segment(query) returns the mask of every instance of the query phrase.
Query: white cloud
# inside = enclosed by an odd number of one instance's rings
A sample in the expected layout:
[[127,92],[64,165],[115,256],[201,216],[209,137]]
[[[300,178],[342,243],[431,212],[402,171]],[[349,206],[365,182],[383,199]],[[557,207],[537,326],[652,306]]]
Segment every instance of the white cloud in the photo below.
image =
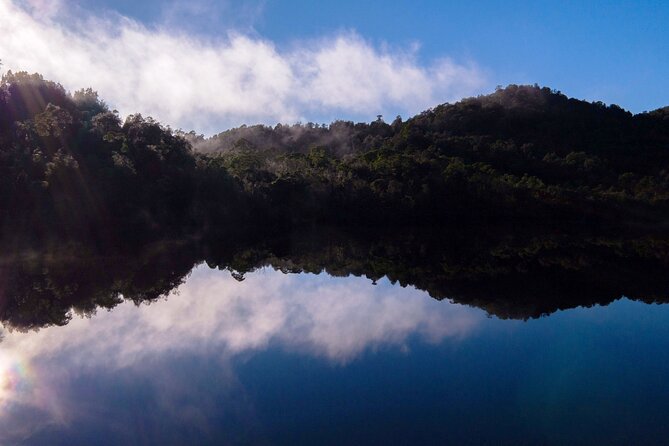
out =
[[480,69],[473,63],[461,64],[445,58],[422,64],[418,61],[416,47],[400,50],[376,47],[352,31],[313,42],[304,42],[282,52],[273,42],[255,36],[231,33],[221,40],[209,40],[166,27],[147,27],[126,17],[105,18],[72,14],[62,6],[39,7],[41,0],[29,0],[30,6],[21,7],[9,0],[0,0],[0,56],[6,69],[36,71],[72,90],[92,86],[110,104],[124,114],[142,112],[173,126],[210,132],[245,123],[269,123],[324,119],[328,117],[362,117],[369,120],[378,113],[393,116],[398,113],[412,114],[442,102],[456,99],[476,92],[485,83]]

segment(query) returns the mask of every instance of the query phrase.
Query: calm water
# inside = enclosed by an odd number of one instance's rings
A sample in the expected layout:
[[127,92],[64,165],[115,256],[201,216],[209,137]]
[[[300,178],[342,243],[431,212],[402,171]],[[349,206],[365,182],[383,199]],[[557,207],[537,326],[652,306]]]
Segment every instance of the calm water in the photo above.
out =
[[240,283],[228,273],[199,265],[171,296],[138,306],[126,301],[110,311],[103,309],[86,318],[75,314],[69,324],[21,333],[6,329],[0,347],[0,445],[206,444],[497,444],[660,443],[669,437],[669,307],[620,299],[608,305],[558,311],[549,316],[530,320],[501,320],[478,308],[433,299],[422,290],[356,277],[333,277],[326,274],[285,274],[266,267],[249,274]]

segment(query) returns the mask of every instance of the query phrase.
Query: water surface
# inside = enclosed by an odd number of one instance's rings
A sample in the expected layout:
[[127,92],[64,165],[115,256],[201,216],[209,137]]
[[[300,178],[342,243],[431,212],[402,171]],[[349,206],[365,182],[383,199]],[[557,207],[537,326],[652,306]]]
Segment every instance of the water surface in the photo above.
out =
[[35,445],[120,444],[440,444],[447,442],[509,444],[658,443],[669,435],[669,385],[669,306],[619,299],[609,305],[560,310],[547,317],[525,320],[501,319],[480,308],[435,299],[415,287],[391,283],[387,278],[336,277],[323,273],[286,274],[266,267],[247,273],[240,282],[228,272],[200,265],[168,296],[137,305],[127,298],[110,311],[103,308],[74,315],[65,326],[49,325],[25,332],[6,327],[0,347],[0,443]]

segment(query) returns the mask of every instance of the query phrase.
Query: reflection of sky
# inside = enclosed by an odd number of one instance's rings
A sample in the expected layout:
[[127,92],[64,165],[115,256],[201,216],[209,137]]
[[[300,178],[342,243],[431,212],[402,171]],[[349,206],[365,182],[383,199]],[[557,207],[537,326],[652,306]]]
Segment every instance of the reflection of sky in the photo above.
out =
[[[0,360],[3,378],[0,400],[3,412],[0,422],[0,440],[24,435],[47,423],[66,426],[82,415],[82,401],[70,401],[68,391],[79,393],[76,382],[81,376],[154,373],[150,368],[159,365],[170,368],[183,357],[216,359],[217,364],[231,376],[220,376],[230,387],[235,379],[228,365],[231,358],[272,347],[325,359],[327,363],[344,365],[368,350],[390,347],[406,350],[408,341],[416,337],[430,343],[437,343],[448,337],[459,339],[471,332],[484,317],[479,310],[432,300],[424,293],[411,288],[402,288],[382,279],[376,287],[364,278],[334,278],[323,275],[286,275],[270,270],[258,271],[239,284],[228,274],[201,267],[195,270],[176,296],[136,308],[128,302],[110,312],[102,311],[89,319],[75,317],[66,327],[52,327],[29,333],[5,333]],[[178,383],[160,383],[162,390],[175,391]],[[151,381],[170,380],[169,376],[159,372]],[[24,422],[27,412],[39,426]]]
[[304,275],[285,275],[269,270],[258,271],[239,284],[227,274],[200,266],[180,289],[178,296],[137,308],[128,303],[88,319],[74,318],[70,324],[33,333],[6,333],[0,348],[0,444],[64,445],[91,444],[482,444],[572,444],[575,438],[586,444],[650,444],[669,435],[669,323],[669,306],[647,305],[623,300],[606,307],[560,311],[549,317],[525,322],[490,319],[480,310],[433,300],[415,289],[394,286],[384,280],[374,287],[367,279]]

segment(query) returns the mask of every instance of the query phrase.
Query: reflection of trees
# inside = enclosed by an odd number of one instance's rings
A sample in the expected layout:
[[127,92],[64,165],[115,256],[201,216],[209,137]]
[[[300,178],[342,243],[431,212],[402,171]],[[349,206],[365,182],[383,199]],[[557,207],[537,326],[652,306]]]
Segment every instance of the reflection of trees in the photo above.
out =
[[10,328],[27,329],[68,323],[70,311],[89,315],[99,308],[112,308],[126,298],[136,303],[149,302],[167,294],[181,284],[193,266],[203,260],[211,267],[228,270],[238,279],[259,267],[268,266],[287,273],[318,273],[324,271],[333,276],[357,275],[376,280],[384,276],[403,286],[412,285],[439,299],[448,298],[456,302],[479,307],[501,318],[529,318],[549,314],[559,309],[609,303],[623,295],[647,302],[666,302],[669,289],[666,269],[669,258],[669,240],[650,237],[616,237],[597,234],[532,231],[528,228],[501,229],[479,228],[474,232],[466,232],[454,227],[447,230],[405,229],[384,233],[362,231],[316,230],[271,237],[212,239],[208,241],[154,244],[131,254],[108,256],[90,254],[77,258],[54,254],[15,255],[4,258],[0,267],[0,318]]
[[182,254],[182,248],[174,244],[148,248],[139,254],[109,257],[91,255],[76,257],[62,255],[27,255],[4,258],[0,266],[0,317],[7,326],[20,330],[52,325],[64,325],[70,320],[70,310],[80,314],[91,315],[99,308],[111,309],[126,299],[139,303],[152,301],[167,294],[181,284],[193,265],[192,256]]
[[669,241],[661,238],[643,237],[616,238],[597,234],[533,233],[526,227],[514,231],[482,229],[469,233],[452,228],[448,231],[395,231],[384,234],[339,234],[319,231],[265,244],[264,251],[258,247],[245,250],[226,264],[238,269],[253,262],[248,257],[254,258],[257,265],[267,265],[286,272],[326,272],[334,276],[361,275],[376,280],[384,276],[403,286],[412,285],[439,299],[448,298],[456,302],[477,306],[501,318],[529,318],[551,313],[559,309],[608,303],[624,295],[631,298],[648,302],[664,302],[669,296],[669,279],[665,278],[669,257]]

